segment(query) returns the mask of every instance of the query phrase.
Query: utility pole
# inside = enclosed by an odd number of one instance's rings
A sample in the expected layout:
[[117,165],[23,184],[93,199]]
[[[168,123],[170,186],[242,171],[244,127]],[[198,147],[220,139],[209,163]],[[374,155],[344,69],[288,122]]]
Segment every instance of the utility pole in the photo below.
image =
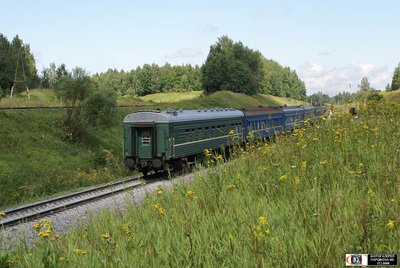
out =
[[[15,85],[19,83],[24,84],[25,86],[28,97],[30,100],[30,94],[27,82],[25,71],[24,63],[23,59],[22,52],[23,45],[21,45],[18,52],[17,62],[16,67],[14,79],[13,81],[13,85],[11,89],[11,94],[10,98],[12,98]],[[18,77],[18,70],[19,64],[21,64],[22,72],[22,77],[20,80]]]

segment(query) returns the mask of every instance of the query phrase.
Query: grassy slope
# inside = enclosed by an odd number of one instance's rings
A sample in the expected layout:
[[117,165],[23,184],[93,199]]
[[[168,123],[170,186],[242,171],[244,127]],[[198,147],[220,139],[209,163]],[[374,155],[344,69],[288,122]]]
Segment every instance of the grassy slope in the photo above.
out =
[[[94,129],[90,127],[87,137],[78,144],[72,144],[64,140],[65,134],[60,126],[60,122],[63,112],[43,110],[35,111],[0,111],[0,152],[0,208],[39,198],[57,193],[112,180],[124,175],[122,168],[122,132],[121,123],[124,116],[136,109],[134,108],[119,109],[112,122],[112,127]],[[283,103],[268,96],[247,96],[230,92],[219,92],[212,95],[173,103],[153,103],[145,102],[137,98],[127,97],[121,97],[117,100],[119,105],[138,105],[138,109],[148,109],[216,107],[245,107],[262,105],[269,106],[277,106]],[[31,90],[31,101],[23,94],[11,100],[7,98],[0,100],[0,107],[53,106],[61,105],[51,90]],[[181,93],[181,99],[185,99],[186,93]],[[168,94],[164,94],[167,100],[171,100]],[[168,93],[175,98],[177,93]]]
[[381,93],[387,101],[400,102],[400,90],[395,90],[397,91],[391,91],[389,92],[385,91],[381,92]]
[[[60,126],[61,111],[38,111],[14,112],[0,112],[0,135],[1,139],[0,146],[1,155],[0,168],[0,207],[56,193],[61,191],[111,180],[115,175],[108,174],[106,168],[111,169],[110,164],[106,158],[112,155],[121,162],[121,140],[122,132],[120,126],[120,120],[116,120],[111,128],[103,129],[90,129],[88,137],[77,144],[72,144],[64,140],[65,134]],[[122,119],[122,114],[114,118]]]
[[8,97],[0,99],[0,107],[18,107],[41,106],[61,106],[61,102],[57,98],[52,90],[44,89],[35,89],[30,91],[30,100],[25,92],[20,94],[13,97],[12,99]]
[[[400,105],[360,106],[359,113],[361,120],[356,121],[347,114],[336,114],[332,120],[321,121],[317,126],[295,131],[294,135],[280,135],[273,144],[247,144],[248,151],[236,150],[237,159],[204,175],[198,174],[191,185],[178,185],[172,193],[161,189],[149,196],[141,207],[132,206],[124,213],[106,212],[93,218],[90,222],[60,238],[52,234],[47,238],[38,237],[36,247],[29,252],[23,249],[2,258],[4,263],[8,261],[22,267],[60,266],[77,267],[130,267],[133,263],[139,267],[219,267],[339,267],[344,265],[346,253],[397,253],[400,246],[400,177],[398,143],[400,136]],[[208,160],[215,161],[220,157],[214,156]]]
[[167,103],[172,103],[184,100],[194,99],[199,97],[204,93],[201,91],[187,91],[189,92],[180,93],[176,92],[164,93],[160,93],[152,94],[141,97],[139,98],[145,101],[149,101],[158,103],[162,102]]

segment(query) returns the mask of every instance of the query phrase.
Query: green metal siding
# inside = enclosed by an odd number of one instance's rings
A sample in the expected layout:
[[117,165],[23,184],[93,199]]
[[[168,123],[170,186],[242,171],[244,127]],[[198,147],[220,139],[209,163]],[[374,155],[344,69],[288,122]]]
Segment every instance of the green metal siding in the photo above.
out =
[[131,129],[131,124],[124,124],[124,158],[128,156],[132,156],[132,152]]
[[234,118],[196,121],[188,122],[179,122],[171,124],[171,133],[174,140],[172,158],[178,158],[201,153],[206,149],[216,149],[227,146],[231,143],[233,137],[229,135],[229,130],[234,130],[239,137],[242,130],[242,117]]
[[[163,161],[201,153],[206,149],[218,149],[229,145],[232,141],[233,137],[229,134],[230,130],[235,130],[235,136],[241,137],[239,139],[241,142],[242,124],[242,117],[234,118],[196,121],[186,122],[162,123],[157,123],[155,127],[156,131],[156,157],[162,159]],[[137,154],[138,159],[148,158],[138,152],[132,152],[132,130],[133,124],[124,124],[124,157],[130,157]],[[138,139],[135,144],[138,146],[140,141]],[[135,137],[139,139],[140,134]]]

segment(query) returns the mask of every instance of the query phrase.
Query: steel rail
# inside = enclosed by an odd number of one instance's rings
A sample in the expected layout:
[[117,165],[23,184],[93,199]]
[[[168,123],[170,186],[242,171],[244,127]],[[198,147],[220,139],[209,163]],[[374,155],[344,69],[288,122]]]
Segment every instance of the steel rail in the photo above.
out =
[[[164,179],[163,177],[156,179],[151,179],[145,182],[141,182],[137,180],[144,177],[136,177],[97,187],[95,187],[81,191],[50,199],[37,202],[11,209],[5,211],[5,216],[0,221],[0,227],[5,228],[27,222],[53,214],[76,207],[117,194],[133,189],[142,187],[145,185],[151,184]],[[138,183],[124,187],[123,184],[129,184],[136,180]],[[76,200],[71,200],[88,194],[92,195]],[[49,208],[40,208],[44,206],[52,206]],[[25,212],[23,215],[19,216],[17,214]],[[117,186],[121,186],[117,189],[112,189]],[[109,187],[110,191],[104,191]],[[58,204],[56,203],[63,201],[65,202]]]

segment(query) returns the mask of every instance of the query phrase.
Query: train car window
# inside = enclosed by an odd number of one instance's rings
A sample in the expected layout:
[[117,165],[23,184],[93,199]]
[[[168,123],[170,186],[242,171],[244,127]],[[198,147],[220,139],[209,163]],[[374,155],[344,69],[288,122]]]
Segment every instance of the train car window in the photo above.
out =
[[189,135],[189,129],[185,129],[185,142],[188,142],[190,138]]
[[150,132],[151,131],[142,131],[142,136],[141,138],[142,146],[149,146],[151,141]]

